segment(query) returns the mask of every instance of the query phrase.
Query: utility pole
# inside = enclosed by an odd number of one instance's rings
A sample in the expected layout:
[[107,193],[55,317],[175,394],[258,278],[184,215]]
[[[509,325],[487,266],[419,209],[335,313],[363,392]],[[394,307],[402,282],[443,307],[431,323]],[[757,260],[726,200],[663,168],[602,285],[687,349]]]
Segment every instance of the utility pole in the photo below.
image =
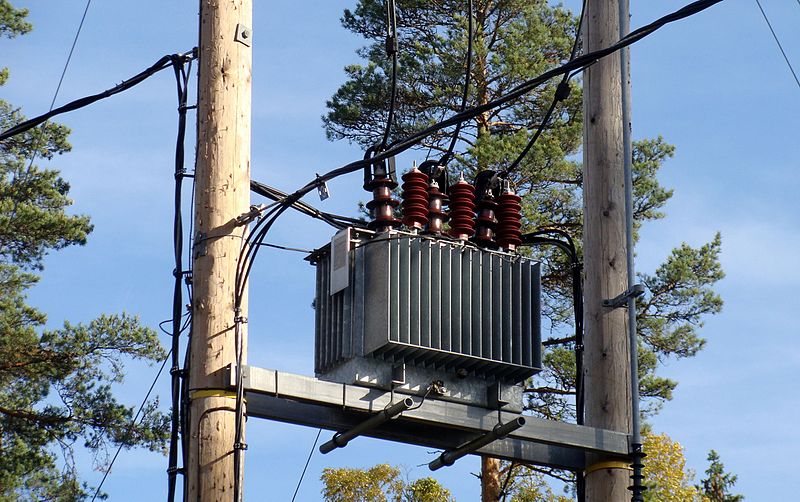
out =
[[[586,425],[628,433],[631,428],[630,362],[630,346],[627,330],[627,319],[624,309],[603,307],[603,300],[615,298],[628,289],[626,256],[625,191],[620,55],[616,53],[599,60],[584,73],[584,155],[583,159],[585,292],[585,369]],[[585,482],[586,502],[622,502],[629,499],[630,474],[626,463],[595,457],[589,459]],[[618,0],[594,0],[586,2],[584,38],[585,51],[589,52],[608,47],[619,39],[620,25]]]
[[[189,387],[190,410],[189,415],[187,479],[184,501],[232,501],[234,488],[235,393],[228,390],[226,374],[229,367],[235,370],[236,356],[236,333],[234,317],[246,317],[246,294],[241,312],[234,314],[234,302],[236,269],[246,227],[238,224],[236,218],[248,211],[250,202],[250,137],[252,0],[200,0],[200,15],[197,153],[195,173],[195,239],[193,249],[193,279],[192,332],[190,346]],[[245,363],[246,359],[246,324],[241,324],[240,334]]]

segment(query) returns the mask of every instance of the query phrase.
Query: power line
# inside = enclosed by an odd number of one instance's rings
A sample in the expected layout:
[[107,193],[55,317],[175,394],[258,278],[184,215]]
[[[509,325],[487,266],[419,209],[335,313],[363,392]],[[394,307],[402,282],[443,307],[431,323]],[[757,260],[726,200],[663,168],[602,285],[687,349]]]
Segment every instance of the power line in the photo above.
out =
[[46,113],[20,123],[0,133],[0,141],[4,140],[33,128],[55,116],[82,108],[100,100],[110,97],[133,87],[160,71],[173,66],[176,61],[187,61],[196,59],[197,49],[181,54],[166,55],[148,68],[115,86],[100,93],[77,99],[60,107],[53,109]]
[[[69,52],[63,68],[51,102],[48,111],[52,111],[69,66],[82,29],[92,0],[88,0],[87,2],[77,29]],[[36,150],[34,149],[31,154],[31,157],[28,168],[30,170],[36,157]]]
[[[170,350],[164,359],[157,373],[144,398],[137,412],[130,423],[129,432],[133,429],[151,394],[163,370],[170,358],[172,351]],[[92,502],[94,502],[98,496],[102,487],[122,449],[125,442],[121,442],[116,452],[107,468],[99,485],[96,489],[92,498]]]
[[83,13],[69,52],[51,103],[48,111],[52,111],[57,97],[64,79],[71,60],[79,37],[90,7],[92,0],[88,0]]
[[304,467],[302,471],[301,475],[298,481],[295,491],[291,500],[294,502],[296,497],[298,493],[306,472],[308,466],[315,450],[318,441],[321,434],[322,429],[318,429],[317,435],[310,451]]
[[[759,9],[771,32],[773,37],[777,44],[782,54],[784,59],[792,74],[799,88],[800,88],[800,81],[787,56],[778,37],[777,36],[760,2],[760,0],[756,0],[756,3]],[[800,0],[798,0],[799,5],[800,4]]]
[[580,71],[593,64],[598,60],[614,53],[650,35],[665,25],[687,18],[709,8],[724,0],[697,0],[634,31],[608,47],[579,56],[560,66],[547,71],[521,84],[505,94],[491,101],[456,114],[423,130],[391,143],[386,150],[376,152],[374,156],[355,161],[318,176],[296,191],[284,198],[280,205],[273,208],[254,226],[246,240],[238,259],[235,290],[235,301],[237,305],[241,302],[244,289],[261,243],[277,219],[291,206],[309,192],[324,183],[337,177],[363,169],[371,163],[379,162],[408,150],[428,136],[442,129],[473,118],[487,111],[519,98],[551,79],[575,71]]

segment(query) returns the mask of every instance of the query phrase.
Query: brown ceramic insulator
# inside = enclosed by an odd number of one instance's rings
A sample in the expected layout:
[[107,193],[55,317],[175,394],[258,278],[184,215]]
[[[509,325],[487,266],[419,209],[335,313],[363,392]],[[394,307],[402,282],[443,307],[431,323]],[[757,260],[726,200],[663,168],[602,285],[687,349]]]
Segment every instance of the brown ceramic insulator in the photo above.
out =
[[397,187],[397,183],[388,177],[381,177],[371,180],[366,187],[373,192],[373,199],[366,204],[373,219],[368,225],[368,228],[381,232],[388,231],[399,226],[402,222],[394,217],[394,209],[399,205],[399,201],[393,197],[392,190]]
[[450,230],[449,235],[458,239],[466,240],[472,237],[475,232],[475,188],[462,179],[449,188]]
[[521,198],[510,189],[508,189],[498,197],[498,205],[497,214],[498,224],[496,228],[496,241],[500,247],[509,251],[514,251],[521,243],[521,206],[520,202]]
[[480,246],[492,247],[496,247],[495,236],[495,229],[497,224],[496,213],[498,205],[490,194],[487,194],[477,205],[476,230],[474,239]]
[[441,192],[435,182],[431,182],[428,191],[429,196],[428,217],[428,223],[427,232],[434,235],[441,235],[443,231],[443,223],[448,220],[448,215],[444,210],[444,206],[448,199],[446,195]]
[[429,203],[428,190],[428,176],[414,167],[402,176],[403,183],[402,187],[403,191],[402,200],[403,223],[407,228],[412,229],[422,230],[428,222],[428,207]]

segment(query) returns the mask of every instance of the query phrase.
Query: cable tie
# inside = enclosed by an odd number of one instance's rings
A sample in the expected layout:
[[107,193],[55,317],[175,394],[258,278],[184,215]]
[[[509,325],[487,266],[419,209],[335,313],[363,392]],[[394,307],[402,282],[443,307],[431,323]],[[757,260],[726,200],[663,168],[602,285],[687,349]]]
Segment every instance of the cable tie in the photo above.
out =
[[562,101],[568,98],[571,92],[571,88],[568,81],[561,81],[558,85],[556,89],[555,96],[556,101]]
[[393,35],[387,35],[385,42],[385,47],[387,56],[392,56],[396,54],[398,50],[398,43],[397,36],[392,34]]
[[167,473],[171,475],[174,474],[178,474],[185,475],[186,472],[184,468],[181,468],[176,466],[172,466],[167,469]]

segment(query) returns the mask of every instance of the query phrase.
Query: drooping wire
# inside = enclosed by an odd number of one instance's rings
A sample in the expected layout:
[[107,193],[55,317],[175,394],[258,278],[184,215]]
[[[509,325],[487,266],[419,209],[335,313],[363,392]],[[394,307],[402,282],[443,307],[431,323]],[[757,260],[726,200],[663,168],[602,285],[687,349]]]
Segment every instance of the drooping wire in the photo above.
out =
[[293,193],[288,195],[279,205],[269,210],[252,229],[243,246],[238,260],[235,287],[237,303],[241,301],[245,285],[260,247],[258,243],[262,242],[274,223],[285,211],[306,194],[320,185],[337,177],[364,169],[371,164],[382,161],[406,151],[428,136],[440,130],[474,118],[482,113],[517,99],[554,77],[586,68],[601,58],[609,55],[646,37],[665,25],[694,15],[722,1],[723,0],[698,0],[680,9],[636,30],[608,47],[576,57],[561,66],[547,71],[519,85],[506,94],[484,104],[465,110],[412,135],[394,142],[385,149],[368,158],[357,160],[317,177]]
[[180,326],[183,311],[182,284],[186,276],[183,265],[182,182],[187,173],[184,166],[185,156],[184,147],[185,143],[188,85],[191,73],[192,61],[179,55],[172,55],[171,62],[175,75],[178,99],[178,129],[175,150],[175,163],[174,170],[175,186],[174,201],[173,246],[175,267],[173,271],[174,280],[172,313],[173,333],[170,353],[172,354],[170,373],[171,377],[171,398],[172,404],[170,438],[168,464],[168,488],[167,501],[173,502],[175,498],[177,473],[182,472],[178,467],[178,444],[181,431],[182,381],[185,377],[180,366],[180,334],[183,330]]
[[[579,426],[584,424],[584,408],[583,355],[584,348],[583,339],[584,330],[583,325],[583,291],[580,259],[573,239],[567,232],[556,228],[548,228],[522,235],[523,245],[550,245],[555,246],[565,251],[570,260],[571,276],[572,281],[574,321],[575,332],[574,336],[576,371],[575,381],[576,393],[576,421]],[[554,235],[561,238],[553,238]]]
[[[542,119],[538,127],[524,148],[516,158],[503,172],[501,176],[506,177],[517,168],[522,161],[527,155],[543,132],[556,108],[559,102],[564,100],[568,97],[570,92],[569,81],[576,74],[567,72],[563,74],[562,79],[556,88],[553,99],[548,109]],[[575,59],[580,44],[580,40],[586,6],[586,0],[583,0],[576,30],[575,39],[573,43],[569,60],[571,61]]]
[[33,128],[55,116],[85,107],[95,102],[112,96],[131,88],[164,69],[172,67],[174,58],[179,58],[185,60],[196,59],[196,48],[191,51],[184,53],[164,56],[150,67],[115,86],[100,93],[77,99],[60,107],[51,110],[46,113],[22,122],[0,133],[0,142]]
[[[467,43],[466,64],[464,83],[460,108],[458,112],[464,112],[468,100],[471,75],[473,51],[474,27],[473,0],[467,0],[467,14],[468,18],[467,33],[468,45]],[[459,137],[463,122],[459,122],[456,126],[447,151],[439,161],[439,165],[446,166],[452,158],[455,147]]]
[[385,150],[393,123],[396,109],[397,87],[398,59],[398,42],[396,12],[395,0],[387,0],[387,33],[385,46],[387,53],[392,58],[390,103],[386,124],[379,151]]
[[[146,404],[166,364],[170,360],[171,350],[164,359],[138,410],[131,421],[128,432],[130,433],[134,427]],[[109,474],[125,443],[121,443],[118,447],[111,461],[105,471],[100,483],[96,489],[91,500],[94,502],[99,495],[103,485]]]
[[[782,54],[785,61],[797,84],[800,89],[800,80],[797,75],[790,61],[787,56],[779,39],[776,33],[773,28],[771,23],[762,6],[760,0],[756,0],[756,3],[763,17],[766,22],[779,49]],[[798,0],[799,5],[800,4],[800,0]]]
[[313,444],[306,461],[292,498],[292,502],[294,502],[298,493],[302,483],[309,464],[312,457],[316,449],[316,446],[320,437],[322,429],[318,429],[316,437]]

